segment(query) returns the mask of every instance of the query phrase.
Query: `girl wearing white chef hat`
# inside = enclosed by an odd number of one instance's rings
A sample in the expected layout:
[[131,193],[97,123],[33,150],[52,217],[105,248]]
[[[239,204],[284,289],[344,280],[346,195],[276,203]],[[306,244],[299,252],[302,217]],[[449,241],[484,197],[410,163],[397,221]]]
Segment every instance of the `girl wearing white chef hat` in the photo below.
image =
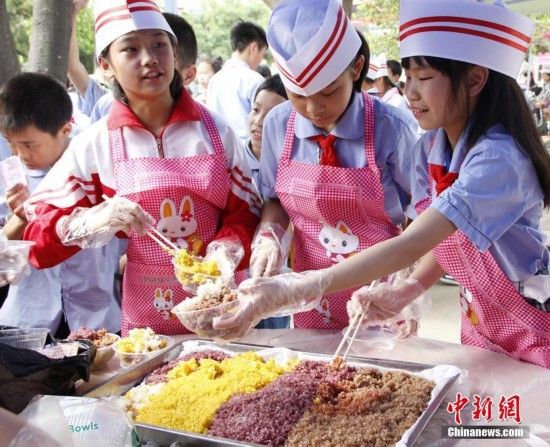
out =
[[176,279],[170,257],[144,233],[145,227],[152,224],[175,244],[192,252],[216,258],[224,275],[230,277],[248,250],[259,215],[259,200],[251,181],[251,172],[234,132],[219,118],[194,101],[182,86],[182,80],[175,68],[175,36],[153,0],[96,0],[95,5],[96,51],[101,68],[114,80],[115,101],[108,117],[75,138],[61,159],[38,187],[27,210],[31,217],[24,238],[36,241],[30,256],[31,263],[39,267],[49,267],[67,258],[83,247],[105,245],[116,233],[124,232],[129,236],[128,261],[124,275],[122,306],[122,334],[134,327],[150,327],[158,333],[171,334],[188,332],[169,310],[188,296]]
[[[462,342],[502,353],[550,368],[550,277],[548,273],[550,258],[539,223],[544,206],[550,205],[550,157],[542,145],[523,95],[515,80],[534,28],[530,20],[509,10],[500,2],[490,4],[465,0],[401,0],[400,50],[407,75],[406,92],[412,109],[422,128],[430,130],[415,147],[417,180],[413,194],[413,202],[421,214],[402,234],[369,248],[337,265],[322,271],[276,276],[263,289],[269,291],[269,301],[259,294],[253,295],[254,312],[273,313],[272,301],[282,307],[298,300],[303,304],[317,302],[320,295],[367,283],[401,269],[422,258],[412,277],[395,285],[389,283],[363,288],[354,293],[348,309],[350,317],[365,311],[365,321],[392,317],[447,271],[461,284],[463,305]],[[428,148],[429,154],[426,160],[423,148]]]
[[[270,276],[277,273],[285,258],[283,233],[290,220],[294,227],[295,239],[294,271],[300,271],[328,267],[375,243],[399,234],[411,193],[412,155],[410,149],[416,140],[414,119],[361,92],[361,84],[369,62],[368,46],[352,25],[337,0],[313,0],[297,1],[283,0],[273,11],[266,34],[275,61],[278,67],[290,101],[275,107],[264,120],[260,177],[260,189],[266,201],[263,210],[262,224],[254,241],[251,262],[251,276]],[[332,329],[348,325],[346,303],[352,292],[326,295],[316,308],[294,315],[294,327]]]

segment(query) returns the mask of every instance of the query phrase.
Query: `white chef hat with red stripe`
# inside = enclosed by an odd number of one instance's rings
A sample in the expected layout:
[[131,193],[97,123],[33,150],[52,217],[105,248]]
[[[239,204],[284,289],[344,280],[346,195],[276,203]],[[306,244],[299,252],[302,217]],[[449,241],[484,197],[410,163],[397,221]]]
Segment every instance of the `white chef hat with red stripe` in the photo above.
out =
[[372,80],[375,80],[378,69],[378,62],[376,58],[377,57],[371,56],[369,65],[366,77]]
[[386,55],[383,53],[376,58],[376,63],[378,67],[375,77],[372,79],[377,79],[388,75],[387,60]]
[[493,3],[469,0],[401,0],[400,11],[400,25],[399,36],[401,57],[428,56],[457,60],[483,66],[506,75],[516,78],[529,45],[535,24],[528,18],[508,9],[502,0],[497,0]]
[[308,96],[312,95],[329,85],[345,70],[354,59],[361,45],[360,38],[337,0],[283,0],[273,10],[266,33],[269,46],[280,73],[282,81],[287,89],[297,94]]
[[166,31],[176,38],[172,30],[163,16],[154,0],[96,0],[94,8],[95,26],[96,56],[99,56],[103,50],[109,46],[116,39],[132,31],[151,29],[158,29]]

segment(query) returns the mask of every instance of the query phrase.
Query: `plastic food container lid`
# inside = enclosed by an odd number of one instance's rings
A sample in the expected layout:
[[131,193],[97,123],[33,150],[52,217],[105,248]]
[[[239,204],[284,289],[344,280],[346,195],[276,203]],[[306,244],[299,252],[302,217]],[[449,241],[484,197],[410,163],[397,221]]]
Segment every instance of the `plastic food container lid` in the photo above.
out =
[[[391,350],[395,345],[399,337],[399,331],[390,326],[374,325],[362,325],[359,329],[351,347],[351,350],[358,354],[362,354],[371,349],[382,349]],[[345,334],[347,327],[343,329],[343,334]],[[351,334],[348,338],[348,342],[351,340]]]

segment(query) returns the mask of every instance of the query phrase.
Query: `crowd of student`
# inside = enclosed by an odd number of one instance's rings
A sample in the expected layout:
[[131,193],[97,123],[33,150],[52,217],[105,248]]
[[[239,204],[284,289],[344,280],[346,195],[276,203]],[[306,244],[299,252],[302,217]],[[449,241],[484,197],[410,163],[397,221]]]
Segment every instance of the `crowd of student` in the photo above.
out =
[[[232,55],[222,66],[213,58],[200,58],[193,29],[183,18],[123,0],[95,4],[96,53],[98,65],[110,86],[108,90],[88,74],[80,62],[74,29],[70,47],[68,76],[78,95],[77,107],[92,123],[76,133],[71,102],[66,90],[46,75],[27,73],[12,78],[0,92],[0,128],[25,169],[28,181],[4,192],[11,216],[2,228],[6,238],[34,241],[30,253],[31,273],[12,286],[0,313],[0,325],[58,327],[63,316],[72,330],[81,325],[125,333],[133,327],[148,326],[165,335],[187,331],[168,311],[190,295],[178,284],[169,256],[144,233],[153,225],[180,247],[218,261],[224,272],[239,283],[239,312],[214,323],[237,339],[254,327],[287,327],[292,313],[294,328],[340,329],[362,311],[367,322],[393,320],[446,272],[461,284],[461,299],[469,303],[462,319],[462,341],[550,367],[550,257],[539,224],[544,207],[550,203],[550,157],[543,146],[524,96],[515,79],[534,27],[531,21],[501,5],[461,0],[401,0],[400,44],[402,63],[371,55],[367,41],[351,24],[337,0],[283,0],[274,9],[266,32],[253,22],[239,21],[230,32]],[[269,47],[279,75],[261,74],[259,68]],[[115,279],[121,257],[124,271],[120,305]],[[75,1],[75,16],[86,3]],[[495,36],[495,25],[506,38]]]

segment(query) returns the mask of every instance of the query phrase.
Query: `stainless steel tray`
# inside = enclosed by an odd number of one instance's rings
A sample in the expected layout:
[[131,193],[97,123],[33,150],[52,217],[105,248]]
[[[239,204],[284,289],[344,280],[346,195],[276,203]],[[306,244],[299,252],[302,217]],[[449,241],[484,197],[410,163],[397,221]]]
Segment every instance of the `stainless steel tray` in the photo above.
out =
[[[86,393],[85,397],[103,397],[123,394],[136,385],[140,383],[145,376],[164,363],[176,358],[182,350],[182,344],[178,343],[160,355],[130,368],[123,370],[106,381],[97,385]],[[256,444],[244,443],[234,440],[165,428],[146,424],[136,423],[136,429],[143,442],[152,441],[161,446],[167,446],[177,441],[179,446],[248,446]],[[415,373],[435,367],[435,365],[371,358],[348,356],[347,362],[357,364],[364,367],[375,367],[387,369],[397,369]],[[458,375],[446,381],[443,386],[430,402],[427,408],[417,420],[415,428],[409,435],[408,441],[405,445],[412,446],[443,400],[447,392],[458,376]],[[208,340],[196,340],[201,347],[209,347],[222,348],[236,353],[266,349],[273,346],[242,343],[231,343],[222,345]],[[319,354],[291,349],[291,351],[304,354],[319,360],[330,361],[332,356],[325,354]]]

